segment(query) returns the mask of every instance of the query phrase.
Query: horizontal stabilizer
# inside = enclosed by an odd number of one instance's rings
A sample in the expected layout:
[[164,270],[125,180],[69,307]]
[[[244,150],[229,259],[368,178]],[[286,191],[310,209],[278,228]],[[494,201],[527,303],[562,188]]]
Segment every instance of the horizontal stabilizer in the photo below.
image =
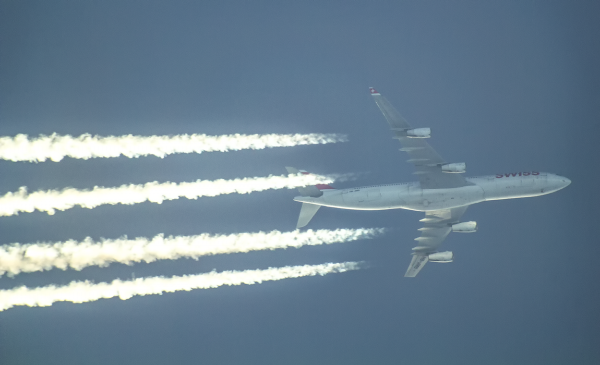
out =
[[302,205],[296,229],[298,229],[306,226],[314,216],[321,206],[319,205],[312,204],[306,203],[302,203]]

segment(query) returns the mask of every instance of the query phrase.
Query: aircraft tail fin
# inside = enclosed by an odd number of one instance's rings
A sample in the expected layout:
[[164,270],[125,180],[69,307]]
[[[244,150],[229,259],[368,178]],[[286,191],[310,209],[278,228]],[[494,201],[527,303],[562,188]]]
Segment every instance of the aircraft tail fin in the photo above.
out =
[[[322,196],[323,194],[322,190],[335,189],[329,185],[325,184],[318,184],[316,185],[311,185],[303,187],[298,188],[299,193],[303,196],[318,197]],[[303,170],[299,170],[293,167],[287,167],[286,165],[286,170],[291,174],[295,174],[299,173],[304,174],[309,174],[309,172]]]
[[[321,206],[321,205],[307,203],[303,202],[301,208],[300,213],[297,224],[297,229],[304,227],[308,224],[317,212]],[[317,198],[323,195],[323,190],[334,190],[334,188],[329,185],[325,184],[319,184],[315,185],[311,185],[303,187],[299,187],[298,190],[303,197],[310,197]],[[293,167],[286,167],[289,174],[309,174],[309,172],[303,170],[299,170]]]
[[302,203],[302,207],[301,208],[299,217],[296,228],[298,229],[306,226],[314,216],[321,206],[319,205],[312,204],[306,203]]

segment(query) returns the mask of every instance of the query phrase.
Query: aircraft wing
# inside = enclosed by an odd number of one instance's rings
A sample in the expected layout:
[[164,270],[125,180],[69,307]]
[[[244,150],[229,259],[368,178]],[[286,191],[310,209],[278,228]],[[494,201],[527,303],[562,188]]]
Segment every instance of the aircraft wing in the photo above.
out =
[[399,140],[402,147],[400,150],[408,153],[410,158],[406,161],[414,164],[417,171],[414,173],[419,176],[421,188],[428,189],[451,188],[465,186],[470,184],[459,174],[441,172],[441,165],[447,162],[422,138],[408,138],[405,131],[414,128],[410,125],[389,102],[389,101],[373,88],[370,88],[370,92],[379,108],[384,115],[395,135],[394,138]]
[[451,225],[458,222],[467,209],[467,206],[456,208],[432,211],[426,212],[426,216],[420,221],[424,222],[424,226],[418,230],[422,231],[421,236],[415,239],[419,244],[413,248],[413,257],[404,277],[415,277],[428,261],[428,255],[437,251],[439,247],[451,231]]

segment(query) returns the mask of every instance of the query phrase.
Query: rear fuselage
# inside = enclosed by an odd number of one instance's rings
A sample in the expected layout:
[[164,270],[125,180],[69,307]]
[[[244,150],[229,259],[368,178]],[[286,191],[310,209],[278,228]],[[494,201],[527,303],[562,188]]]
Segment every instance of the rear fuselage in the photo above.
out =
[[323,195],[317,198],[311,197],[297,197],[293,200],[302,202],[337,208],[359,210],[407,209],[417,211],[428,211],[453,208],[470,205],[484,201],[530,197],[548,194],[564,188],[570,184],[570,180],[564,177],[550,173],[536,172],[520,172],[516,173],[502,174],[465,178],[470,185],[457,188],[441,189],[421,189],[419,182],[376,185],[336,190],[323,190]]

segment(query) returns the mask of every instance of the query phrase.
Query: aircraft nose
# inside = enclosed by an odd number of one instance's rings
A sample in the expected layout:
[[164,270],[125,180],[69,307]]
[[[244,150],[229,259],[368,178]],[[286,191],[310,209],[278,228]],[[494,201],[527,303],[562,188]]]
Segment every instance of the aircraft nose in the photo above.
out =
[[562,189],[566,187],[571,184],[571,180],[563,176],[557,175],[556,174],[553,180],[558,186],[557,187],[558,189]]

